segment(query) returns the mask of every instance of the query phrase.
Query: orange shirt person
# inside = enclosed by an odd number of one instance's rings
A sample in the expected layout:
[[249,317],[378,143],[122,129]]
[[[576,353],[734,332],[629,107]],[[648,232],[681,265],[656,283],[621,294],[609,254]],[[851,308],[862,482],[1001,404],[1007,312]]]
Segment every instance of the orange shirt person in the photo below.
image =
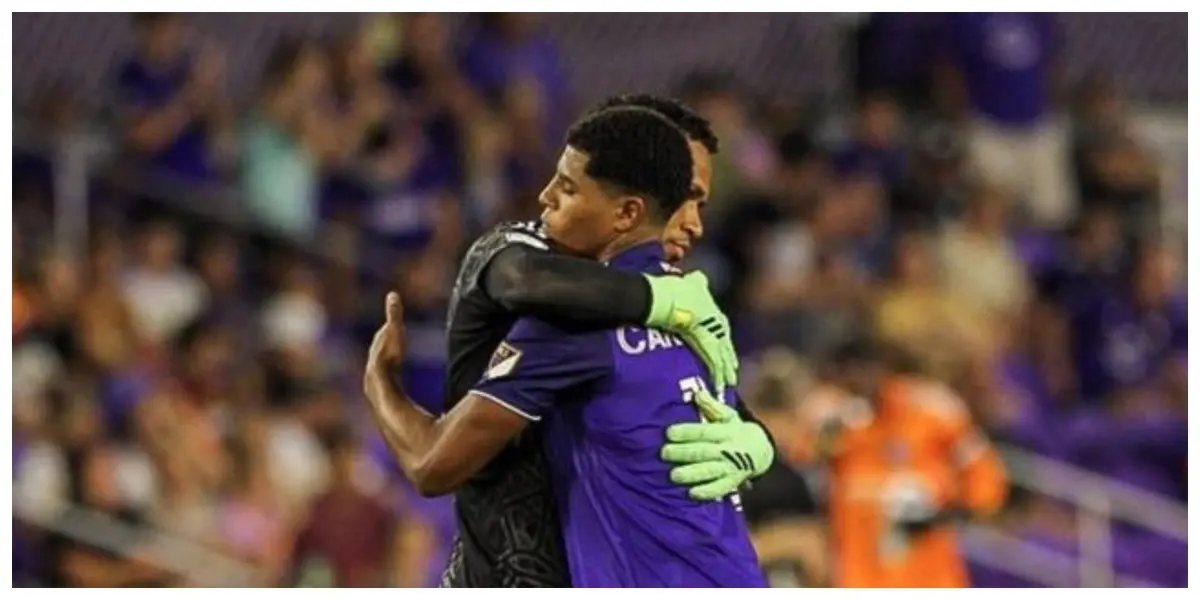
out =
[[860,346],[841,357],[837,386],[820,389],[805,413],[819,428],[813,441],[829,471],[829,500],[835,584],[841,587],[968,587],[967,568],[958,546],[954,524],[959,516],[984,516],[999,509],[1006,495],[1007,481],[1002,462],[974,424],[961,400],[947,386],[925,379],[887,371],[870,350]]

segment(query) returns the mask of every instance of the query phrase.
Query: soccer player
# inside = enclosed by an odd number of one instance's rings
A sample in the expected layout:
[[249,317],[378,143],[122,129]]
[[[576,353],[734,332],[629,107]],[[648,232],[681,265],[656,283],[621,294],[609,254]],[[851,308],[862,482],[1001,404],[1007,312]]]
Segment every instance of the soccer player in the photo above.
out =
[[[376,337],[365,382],[371,404],[403,469],[429,493],[456,487],[490,460],[538,414],[559,412],[546,432],[566,514],[562,521],[571,558],[571,583],[578,585],[762,585],[762,579],[741,518],[731,498],[706,504],[689,498],[687,490],[672,484],[667,465],[659,457],[667,425],[697,419],[696,408],[683,403],[684,396],[704,388],[701,364],[678,337],[633,328],[590,332],[574,327],[569,333],[542,320],[521,320],[494,353],[480,390],[468,394],[439,420],[417,411],[386,374],[384,365],[400,355],[398,299],[389,297],[389,322]],[[688,193],[692,163],[684,136],[661,115],[644,109],[620,108],[595,113],[573,129],[557,175],[542,195],[549,236],[575,254],[603,259],[612,258],[619,247],[637,246],[624,257],[626,269],[663,271],[662,227]],[[564,335],[544,337],[553,348],[521,349],[521,336],[540,332]],[[573,437],[559,427],[575,416],[590,422]],[[547,519],[543,504],[518,497],[523,509]],[[600,461],[595,468],[571,473],[572,459]],[[754,455],[733,454],[725,460],[748,465]],[[587,496],[600,512],[580,513]],[[596,565],[578,555],[582,548],[595,552]],[[495,399],[508,393],[517,394],[507,405]],[[765,455],[759,453],[759,462],[770,462],[769,441]],[[713,463],[700,463],[698,471],[714,469]],[[517,467],[540,466],[523,459]],[[600,391],[605,392],[588,402],[582,400]],[[511,385],[512,390],[482,388]]]
[[[450,361],[447,407],[463,397],[481,378],[493,353],[519,315],[533,315],[596,330],[645,324],[674,331],[709,360],[726,357],[723,365],[710,365],[710,370],[731,380],[737,375],[730,339],[699,326],[718,314],[702,275],[650,277],[605,268],[596,261],[550,250],[538,223],[506,223],[483,235],[470,249],[461,267],[452,304],[449,328]],[[570,582],[540,440],[535,431],[526,434],[457,491],[455,504],[458,535],[442,585],[480,587],[520,586],[563,587]],[[678,425],[668,431],[671,443],[663,447],[663,458],[679,465],[671,474],[676,483],[690,486],[694,498],[711,500],[728,495],[748,479],[765,471],[774,454],[765,430],[739,405],[739,413],[706,424]],[[711,155],[718,151],[718,143],[707,122],[679,102],[647,95],[612,97],[594,110],[635,105],[659,112],[687,134],[694,166],[689,199],[672,215],[663,238],[668,261],[678,261],[704,232],[700,212],[707,198],[711,180]],[[697,315],[690,323],[670,320],[679,309]],[[753,456],[758,460],[736,461],[725,457]],[[426,407],[434,414],[442,407]]]

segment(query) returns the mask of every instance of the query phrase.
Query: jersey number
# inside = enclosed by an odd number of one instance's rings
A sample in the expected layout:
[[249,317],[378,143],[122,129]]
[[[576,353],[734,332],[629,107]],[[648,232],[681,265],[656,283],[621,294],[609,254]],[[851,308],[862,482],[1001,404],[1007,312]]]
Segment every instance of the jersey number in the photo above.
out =
[[[707,391],[707,386],[702,377],[696,376],[680,379],[679,384],[683,402],[688,403],[694,403],[695,399],[695,394],[700,391]],[[733,492],[727,498],[736,511],[742,512],[742,501],[739,493]],[[697,410],[701,422],[708,422],[703,412],[698,409]]]
[[[707,391],[707,387],[702,377],[698,376],[693,376],[679,380],[679,387],[682,394],[682,398],[685,403],[694,403],[696,393],[702,391]],[[705,415],[698,408],[697,411],[702,422],[707,422]]]

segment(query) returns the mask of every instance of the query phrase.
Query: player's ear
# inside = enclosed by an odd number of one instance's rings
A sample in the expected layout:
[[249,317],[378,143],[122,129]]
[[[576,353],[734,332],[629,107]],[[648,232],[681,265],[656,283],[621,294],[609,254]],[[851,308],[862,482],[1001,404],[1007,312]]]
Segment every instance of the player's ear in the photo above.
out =
[[627,233],[637,227],[645,217],[647,207],[646,200],[639,196],[622,196],[617,203],[617,212],[615,222],[615,227],[619,233]]

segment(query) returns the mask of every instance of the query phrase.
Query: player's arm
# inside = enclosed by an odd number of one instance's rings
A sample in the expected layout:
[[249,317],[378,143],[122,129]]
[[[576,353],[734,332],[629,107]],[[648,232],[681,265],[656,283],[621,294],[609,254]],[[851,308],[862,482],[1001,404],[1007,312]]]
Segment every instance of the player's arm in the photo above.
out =
[[599,330],[633,325],[654,327],[678,334],[704,361],[718,390],[737,383],[738,360],[731,339],[728,320],[714,302],[703,274],[651,276],[609,269],[595,261],[548,252],[545,242],[525,232],[509,232],[510,244],[490,261],[480,279],[485,292],[504,307],[518,314]]
[[919,389],[920,400],[926,410],[932,412],[940,426],[940,432],[947,451],[947,458],[960,477],[954,488],[938,490],[935,494],[936,507],[926,512],[927,516],[900,524],[912,533],[920,533],[936,526],[965,519],[989,517],[1001,509],[1007,495],[1008,480],[1001,458],[984,434],[974,422],[961,399],[945,386],[938,384]]
[[422,495],[433,496],[448,493],[481,468],[511,439],[526,426],[526,420],[475,394],[469,394],[442,418],[435,418],[421,411],[382,367],[368,370],[365,382],[366,393],[373,415],[401,469]]
[[402,353],[402,320],[398,295],[388,294],[388,320],[373,342],[364,382],[365,391],[374,416],[401,469],[423,495],[438,495],[450,492],[479,470],[532,421],[539,420],[553,405],[560,392],[606,373],[602,364],[588,361],[589,351],[575,339],[559,339],[550,327],[525,321],[518,322],[506,342],[499,347],[483,380],[444,416],[437,418],[421,411],[389,374],[388,366],[398,361]]
[[1008,484],[1007,474],[1001,458],[984,433],[965,410],[949,426],[952,457],[961,475],[961,504],[968,517],[988,517],[1001,509],[1007,496]]
[[[529,241],[512,243],[493,258],[481,279],[484,290],[489,296],[510,311],[554,321],[566,322],[595,329],[611,329],[626,325],[644,324],[650,310],[650,287],[646,278],[639,274],[610,269],[596,261],[548,252],[544,243],[530,235]],[[521,232],[508,235],[528,235]]]

